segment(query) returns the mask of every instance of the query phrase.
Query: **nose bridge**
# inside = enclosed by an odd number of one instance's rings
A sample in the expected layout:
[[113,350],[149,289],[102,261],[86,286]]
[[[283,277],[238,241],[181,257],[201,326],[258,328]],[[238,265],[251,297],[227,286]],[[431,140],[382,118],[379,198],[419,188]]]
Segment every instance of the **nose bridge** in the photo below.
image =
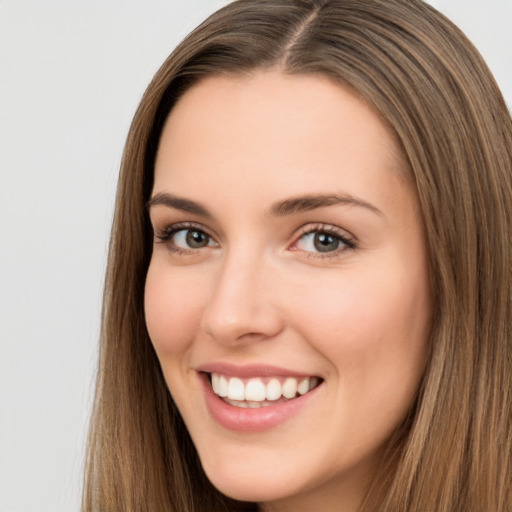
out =
[[281,325],[279,313],[270,299],[271,273],[264,255],[249,244],[243,246],[235,247],[227,251],[223,258],[212,287],[210,298],[203,315],[202,326],[204,331],[221,343],[239,342],[243,339],[259,339],[271,337],[279,332]]

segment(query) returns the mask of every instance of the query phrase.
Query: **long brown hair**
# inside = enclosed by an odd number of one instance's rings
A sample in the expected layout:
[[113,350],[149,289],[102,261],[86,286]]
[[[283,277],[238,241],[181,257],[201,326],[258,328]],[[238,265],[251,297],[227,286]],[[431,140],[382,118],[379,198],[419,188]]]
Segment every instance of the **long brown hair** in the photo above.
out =
[[460,31],[434,9],[419,0],[236,0],[211,16],[178,46],[154,77],[141,102],[129,133],[120,173],[104,297],[99,373],[89,440],[83,504],[83,511],[191,512],[230,511],[255,508],[223,497],[206,479],[192,443],[168,391],[145,327],[143,304],[144,284],[152,248],[152,234],[145,206],[152,188],[154,160],[163,123],[179,96],[204,76],[223,73],[245,73],[255,69],[274,67],[290,74],[319,74],[329,76],[373,104],[397,136],[410,165],[410,179],[415,182],[426,228],[434,307],[429,359],[418,395],[408,418],[397,434],[360,510],[399,512],[508,512],[512,510],[512,422],[512,122],[504,101],[483,59]]

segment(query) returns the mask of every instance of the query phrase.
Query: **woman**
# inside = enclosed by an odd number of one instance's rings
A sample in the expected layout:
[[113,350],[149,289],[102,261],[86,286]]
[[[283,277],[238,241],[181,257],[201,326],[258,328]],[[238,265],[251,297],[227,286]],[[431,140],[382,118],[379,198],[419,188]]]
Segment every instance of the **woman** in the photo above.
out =
[[463,511],[511,511],[511,281],[512,123],[502,96],[478,53],[455,27],[432,8],[416,0],[238,0],[217,12],[186,38],[159,70],[141,102],[128,138],[119,183],[105,295],[102,344],[95,410],[91,430],[83,510],[212,511],[216,510]]

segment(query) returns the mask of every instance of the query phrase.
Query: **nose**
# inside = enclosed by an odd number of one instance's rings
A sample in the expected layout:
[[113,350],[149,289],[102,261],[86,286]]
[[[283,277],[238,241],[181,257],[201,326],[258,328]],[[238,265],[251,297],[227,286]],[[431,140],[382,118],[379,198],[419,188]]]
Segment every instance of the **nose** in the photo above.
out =
[[210,297],[203,314],[201,328],[219,343],[227,345],[266,340],[273,338],[283,329],[284,324],[281,312],[275,303],[275,279],[270,269],[262,262],[262,258],[258,258],[239,253],[226,256],[215,276]]

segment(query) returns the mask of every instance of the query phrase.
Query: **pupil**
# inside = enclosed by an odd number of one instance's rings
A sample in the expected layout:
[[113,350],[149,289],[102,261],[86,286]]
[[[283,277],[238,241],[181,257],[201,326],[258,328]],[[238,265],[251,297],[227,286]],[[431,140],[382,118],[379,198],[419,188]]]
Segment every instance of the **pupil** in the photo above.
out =
[[208,243],[208,236],[204,233],[200,231],[188,231],[186,238],[187,244],[192,248],[198,248],[206,246]]
[[339,240],[335,237],[329,234],[323,233],[317,233],[314,238],[314,245],[316,249],[320,252],[328,252],[333,251],[337,249],[339,245]]

